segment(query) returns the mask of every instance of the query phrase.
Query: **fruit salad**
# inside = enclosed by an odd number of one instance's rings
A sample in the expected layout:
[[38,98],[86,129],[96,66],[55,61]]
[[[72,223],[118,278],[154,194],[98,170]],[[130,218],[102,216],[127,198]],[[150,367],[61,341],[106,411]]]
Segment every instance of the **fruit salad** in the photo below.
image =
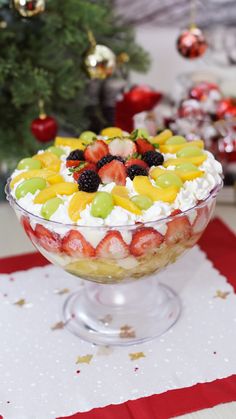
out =
[[13,202],[25,231],[37,248],[50,260],[61,265],[69,272],[87,279],[100,282],[113,282],[140,278],[158,270],[172,262],[185,250],[193,245],[198,239],[209,221],[215,200],[212,195],[220,186],[222,169],[211,153],[205,150],[203,140],[189,142],[182,136],[174,135],[170,130],[166,130],[153,137],[141,129],[128,133],[115,127],[105,129],[98,135],[90,131],[83,132],[79,138],[69,138],[57,137],[52,146],[20,161],[9,182],[8,199]]

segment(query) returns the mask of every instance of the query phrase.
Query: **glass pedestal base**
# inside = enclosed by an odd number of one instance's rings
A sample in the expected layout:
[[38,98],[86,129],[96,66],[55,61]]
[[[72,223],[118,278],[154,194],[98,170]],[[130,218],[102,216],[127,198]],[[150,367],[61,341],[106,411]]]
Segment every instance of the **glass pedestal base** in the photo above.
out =
[[63,310],[63,319],[66,326],[72,333],[83,339],[95,344],[106,345],[115,345],[124,346],[143,342],[154,338],[161,335],[169,329],[177,320],[181,311],[181,304],[179,298],[173,290],[161,283],[154,277],[134,282],[113,285],[92,283],[85,281],[78,291],[69,296],[64,305]]

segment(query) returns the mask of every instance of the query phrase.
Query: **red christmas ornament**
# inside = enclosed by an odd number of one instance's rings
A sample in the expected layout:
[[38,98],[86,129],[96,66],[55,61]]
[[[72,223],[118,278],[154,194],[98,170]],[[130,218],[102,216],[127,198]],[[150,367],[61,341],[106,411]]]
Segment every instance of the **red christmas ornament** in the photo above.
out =
[[43,108],[43,104],[41,101],[39,104],[40,112],[39,117],[33,120],[31,124],[31,131],[34,136],[38,141],[43,142],[48,142],[54,139],[56,135],[58,130],[58,126],[56,120],[52,117],[46,115]]
[[236,117],[236,99],[230,98],[224,98],[218,102],[217,111],[216,111],[218,119],[233,117],[231,118]]
[[145,85],[141,86],[136,86],[132,87],[129,91],[125,92],[118,100],[116,104],[115,115],[115,125],[120,128],[126,131],[131,132],[133,129],[133,116],[138,113],[145,111],[149,111],[154,108],[161,99],[162,98],[162,94]]
[[202,32],[199,28],[195,27],[191,27],[190,29],[185,30],[181,33],[177,39],[176,45],[177,47],[178,52],[185,58],[190,59],[195,59],[203,55],[207,49],[208,45],[204,36]]
[[203,81],[205,82],[201,82],[192,87],[189,92],[189,97],[195,99],[199,101],[203,101],[206,100],[212,90],[217,90],[215,91],[219,92],[219,87],[214,83],[207,82]]

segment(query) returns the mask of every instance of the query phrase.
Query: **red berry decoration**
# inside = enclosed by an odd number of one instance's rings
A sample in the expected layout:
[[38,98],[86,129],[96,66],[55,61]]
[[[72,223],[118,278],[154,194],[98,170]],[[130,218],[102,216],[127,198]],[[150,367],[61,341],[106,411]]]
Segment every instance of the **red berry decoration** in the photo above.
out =
[[204,54],[208,46],[207,42],[202,32],[199,28],[195,27],[191,27],[191,28],[183,31],[177,39],[177,49],[180,54],[181,55],[185,58],[190,59],[194,59],[198,58]]
[[31,131],[34,136],[38,141],[43,142],[48,142],[54,139],[56,135],[58,130],[58,126],[56,120],[52,117],[46,115],[44,111],[44,106],[42,101],[39,101],[39,108],[40,110],[39,117],[33,120],[31,124]]

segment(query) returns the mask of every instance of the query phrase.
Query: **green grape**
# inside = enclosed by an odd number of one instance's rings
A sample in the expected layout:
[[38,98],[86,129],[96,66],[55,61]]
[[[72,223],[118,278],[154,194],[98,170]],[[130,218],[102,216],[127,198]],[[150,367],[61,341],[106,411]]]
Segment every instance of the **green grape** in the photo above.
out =
[[58,157],[61,157],[64,153],[65,155],[65,151],[59,147],[53,146],[50,147],[46,150],[54,154]]
[[148,130],[144,128],[140,128],[138,129],[137,130],[137,136],[138,138],[142,137],[140,138],[144,138],[148,139],[150,135],[148,131],[146,131]]
[[106,192],[97,192],[92,202],[91,209],[91,215],[95,217],[105,218],[109,215],[112,210],[114,206],[114,204],[113,199],[111,194]]
[[17,169],[19,170],[23,170],[25,169],[30,170],[34,170],[41,169],[42,166],[40,161],[32,158],[23,158],[18,164]]
[[178,164],[176,167],[176,169],[182,171],[186,172],[191,171],[199,171],[198,167],[193,164],[189,162],[185,162],[185,163]]
[[183,149],[179,150],[176,154],[178,158],[185,157],[190,157],[201,156],[203,153],[203,151],[199,148],[193,145],[193,146],[184,147]]
[[175,173],[171,173],[171,171],[168,172],[170,173],[165,173],[159,176],[158,177],[156,180],[156,185],[160,187],[161,188],[166,188],[172,186],[174,186],[178,188],[181,188],[183,184],[182,181],[179,176],[178,177]]
[[29,193],[29,192],[33,194],[38,190],[41,190],[45,188],[47,184],[45,179],[39,177],[35,177],[35,178],[28,179],[19,184],[16,189],[15,194],[16,198],[19,199],[23,197]]
[[142,210],[146,210],[152,206],[153,205],[153,201],[148,197],[144,195],[136,195],[132,197],[131,200],[138,208]]
[[80,139],[84,141],[84,143],[88,144],[92,142],[94,139],[95,137],[96,139],[96,134],[94,132],[90,131],[85,131],[80,134]]
[[51,216],[55,213],[59,206],[60,205],[64,203],[64,202],[61,198],[55,197],[50,199],[44,203],[41,209],[41,214],[45,219],[49,220]]
[[181,136],[175,135],[177,136],[173,136],[168,139],[165,143],[166,144],[183,144],[187,142],[185,138],[182,136]]

